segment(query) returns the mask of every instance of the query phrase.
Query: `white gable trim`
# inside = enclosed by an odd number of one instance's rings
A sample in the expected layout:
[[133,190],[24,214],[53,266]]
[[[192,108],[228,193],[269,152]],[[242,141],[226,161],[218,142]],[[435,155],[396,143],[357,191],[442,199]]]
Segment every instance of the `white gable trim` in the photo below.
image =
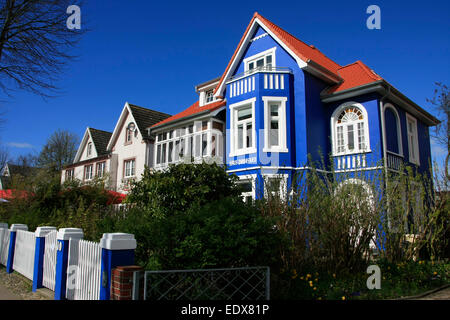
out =
[[216,98],[223,95],[224,90],[226,81],[230,76],[237,66],[237,64],[241,59],[246,47],[248,46],[251,41],[250,36],[256,29],[258,25],[267,33],[285,50],[295,59],[300,69],[306,68],[307,63],[299,57],[286,45],[260,20],[257,17],[252,24],[241,45],[227,72],[214,97]]
[[[107,147],[107,151],[111,151],[114,146],[117,139],[120,133],[119,131],[122,125],[122,124],[125,120],[127,115],[129,115],[134,123],[135,123],[135,127],[138,132],[141,136],[142,139],[142,135],[138,127],[136,120],[135,120],[130,108],[128,102],[126,102],[120,116],[118,121],[117,122],[112,135],[108,143]],[[125,110],[126,111],[128,111],[128,114],[126,114]]]
[[[90,137],[92,139],[91,135],[90,134],[89,127],[87,127],[82,140],[80,144],[74,159],[73,163],[77,163],[80,159],[83,151],[86,144]],[[95,148],[95,143],[94,146]]]

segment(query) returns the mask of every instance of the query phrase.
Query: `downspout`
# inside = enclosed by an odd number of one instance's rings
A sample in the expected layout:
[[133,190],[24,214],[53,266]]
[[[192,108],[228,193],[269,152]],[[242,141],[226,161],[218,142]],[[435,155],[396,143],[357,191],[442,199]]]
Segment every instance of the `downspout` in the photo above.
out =
[[[387,191],[388,179],[387,157],[386,144],[386,134],[385,127],[384,106],[384,101],[390,94],[391,89],[389,85],[387,87],[387,93],[383,96],[381,97],[380,102],[379,109],[380,107],[380,115],[382,131],[382,141],[383,157],[385,176],[385,183],[386,189]],[[387,211],[389,211],[389,201],[387,201]],[[389,217],[388,218],[388,228],[390,228],[390,224]],[[387,198],[388,194],[386,194]]]

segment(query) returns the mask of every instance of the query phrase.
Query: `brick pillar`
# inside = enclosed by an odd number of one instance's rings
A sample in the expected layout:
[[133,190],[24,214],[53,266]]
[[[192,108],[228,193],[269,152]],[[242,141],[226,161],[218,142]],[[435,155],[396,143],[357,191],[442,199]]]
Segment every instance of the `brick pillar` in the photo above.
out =
[[[143,268],[139,266],[121,266],[112,270],[111,279],[111,300],[132,300],[133,294],[133,276],[134,272],[142,272]],[[143,277],[139,277],[139,297],[143,297],[144,283]]]

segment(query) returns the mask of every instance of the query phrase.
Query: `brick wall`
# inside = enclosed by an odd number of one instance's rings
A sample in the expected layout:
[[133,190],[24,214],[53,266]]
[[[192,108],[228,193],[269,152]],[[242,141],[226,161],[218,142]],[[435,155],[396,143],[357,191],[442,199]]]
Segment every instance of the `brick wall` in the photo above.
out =
[[[133,273],[136,271],[143,271],[143,268],[139,266],[121,266],[112,270],[111,281],[111,300],[132,300],[133,280]],[[143,298],[143,277],[141,277],[139,286],[140,290],[139,296]]]

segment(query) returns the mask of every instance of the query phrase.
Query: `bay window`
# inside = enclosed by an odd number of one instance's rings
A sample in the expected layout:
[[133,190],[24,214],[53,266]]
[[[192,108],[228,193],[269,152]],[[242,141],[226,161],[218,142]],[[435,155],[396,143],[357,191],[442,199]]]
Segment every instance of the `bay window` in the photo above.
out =
[[[163,133],[158,134],[155,145],[156,149],[155,158],[156,167],[164,167],[171,163],[177,163],[181,161],[192,160],[199,161],[203,158],[211,157],[218,158],[223,157],[223,131],[224,125],[218,120],[211,119],[204,121],[197,121],[193,124],[172,130],[173,134],[168,134],[167,136]],[[217,159],[221,164],[222,160]]]

